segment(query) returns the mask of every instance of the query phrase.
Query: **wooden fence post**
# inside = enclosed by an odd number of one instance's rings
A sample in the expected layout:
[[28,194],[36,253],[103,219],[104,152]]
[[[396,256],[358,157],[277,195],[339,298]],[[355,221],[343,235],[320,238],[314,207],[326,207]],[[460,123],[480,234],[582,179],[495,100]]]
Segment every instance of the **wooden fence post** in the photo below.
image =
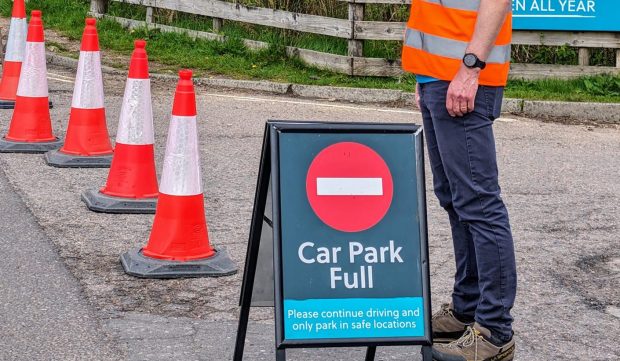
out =
[[147,24],[152,24],[153,22],[153,7],[147,7],[146,10],[146,19],[145,19]]
[[616,49],[616,68],[620,68],[620,49]]
[[109,0],[91,0],[90,5],[90,12],[93,14],[104,14],[107,12],[108,4]]
[[219,18],[213,18],[212,21],[212,27],[214,32],[220,32],[222,28],[223,24],[223,19]]
[[364,40],[357,40],[355,37],[355,21],[363,21],[364,17],[365,7],[365,3],[355,3],[355,0],[349,0],[348,9],[348,16],[351,23],[351,36],[348,42],[348,55],[352,57],[363,57],[363,50]]
[[588,66],[590,63],[590,49],[588,48],[579,48],[578,51],[578,64],[581,66]]

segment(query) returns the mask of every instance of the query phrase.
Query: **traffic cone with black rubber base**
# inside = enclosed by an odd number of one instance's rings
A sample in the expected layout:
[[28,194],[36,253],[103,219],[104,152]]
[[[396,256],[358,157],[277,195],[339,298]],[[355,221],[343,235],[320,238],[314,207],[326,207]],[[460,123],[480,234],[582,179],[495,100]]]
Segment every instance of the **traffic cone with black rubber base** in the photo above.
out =
[[106,185],[100,190],[89,190],[83,193],[82,199],[90,210],[98,212],[111,213],[143,213],[150,214],[155,213],[158,193],[158,187],[154,156],[154,139],[152,103],[147,54],[145,48],[146,44],[145,40],[135,40],[135,48],[130,61],[129,72],[122,105],[117,133],[115,151]]
[[4,59],[2,79],[0,83],[0,109],[14,109],[21,69],[25,54],[27,31],[28,26],[26,17],[25,4],[24,0],[15,0],[13,5],[8,37]]
[[87,18],[82,40],[68,127],[63,147],[58,150],[51,151],[45,154],[45,158],[48,165],[64,168],[105,168],[110,167],[113,151],[107,127],[104,103],[104,95],[101,66],[101,59],[95,18]]
[[121,256],[121,261],[126,273],[137,277],[148,278],[216,277],[230,275],[237,272],[237,268],[225,250],[213,248],[210,244],[204,209],[204,199],[202,185],[198,144],[195,95],[191,70],[181,70],[175,95],[160,186],[160,192],[154,221],[150,237],[146,247],[128,252]]
[[43,25],[40,11],[34,10],[31,14],[24,57],[17,92],[15,107],[11,120],[8,133],[4,138],[0,139],[0,152],[9,153],[43,153],[60,147],[63,143],[52,132],[52,126],[49,109],[49,99]]

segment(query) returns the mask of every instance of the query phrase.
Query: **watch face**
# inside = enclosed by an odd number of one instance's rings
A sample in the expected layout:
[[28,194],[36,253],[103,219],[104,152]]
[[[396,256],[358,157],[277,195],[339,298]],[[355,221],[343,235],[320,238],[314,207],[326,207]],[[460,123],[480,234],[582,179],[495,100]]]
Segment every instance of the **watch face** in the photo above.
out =
[[477,59],[475,55],[471,54],[466,54],[463,60],[464,64],[468,67],[473,67],[476,65]]

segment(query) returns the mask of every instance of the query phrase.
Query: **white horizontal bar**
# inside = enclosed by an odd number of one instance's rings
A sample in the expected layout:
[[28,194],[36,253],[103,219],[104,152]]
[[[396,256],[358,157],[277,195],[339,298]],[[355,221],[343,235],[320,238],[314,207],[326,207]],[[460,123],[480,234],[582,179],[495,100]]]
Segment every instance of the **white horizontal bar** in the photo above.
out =
[[379,196],[383,195],[383,189],[382,178],[317,178],[317,196]]

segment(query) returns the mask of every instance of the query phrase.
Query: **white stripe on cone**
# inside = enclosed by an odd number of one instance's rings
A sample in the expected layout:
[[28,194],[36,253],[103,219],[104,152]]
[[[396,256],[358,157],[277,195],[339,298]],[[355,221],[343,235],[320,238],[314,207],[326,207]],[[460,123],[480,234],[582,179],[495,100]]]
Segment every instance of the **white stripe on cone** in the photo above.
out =
[[21,62],[24,60],[26,43],[27,31],[28,26],[26,18],[11,18],[8,40],[6,47],[5,57],[4,60],[14,62]]
[[104,108],[104,101],[102,76],[100,55],[100,51],[81,51],[78,66],[72,102],[72,107],[82,109],[99,109]]
[[177,116],[173,115],[170,123],[165,156],[160,186],[160,192],[168,195],[185,196],[203,194],[201,178],[200,160],[198,150],[197,128],[195,116]]
[[126,84],[124,96],[120,114],[119,124],[117,133],[116,142],[129,145],[146,145],[154,143],[153,119],[152,108],[150,79],[136,79],[128,78]]
[[317,178],[317,196],[383,196],[383,185],[382,178]]
[[17,93],[18,96],[31,97],[48,97],[47,69],[46,66],[45,43],[41,42],[27,42],[26,47],[24,60],[22,66]]

